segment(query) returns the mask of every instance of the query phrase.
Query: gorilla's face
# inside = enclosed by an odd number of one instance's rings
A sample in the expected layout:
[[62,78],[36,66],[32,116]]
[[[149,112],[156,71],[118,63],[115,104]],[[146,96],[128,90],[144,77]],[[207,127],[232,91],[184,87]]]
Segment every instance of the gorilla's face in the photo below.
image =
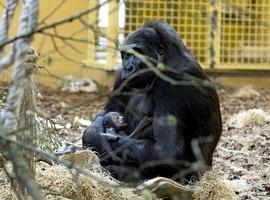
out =
[[[121,79],[126,79],[132,75],[137,76],[132,80],[133,86],[138,86],[142,84],[146,84],[152,80],[155,76],[154,72],[150,70],[144,73],[138,73],[143,69],[147,69],[148,67],[145,62],[140,59],[134,55],[126,52],[124,49],[131,48],[138,53],[144,55],[147,60],[151,62],[155,66],[159,60],[159,58],[164,51],[161,44],[160,40],[157,34],[153,29],[149,28],[142,28],[128,36],[124,44],[123,49],[121,52],[122,64],[123,68],[121,74]],[[139,75],[136,75],[136,71],[137,73]]]
[[[146,66],[139,58],[132,54],[130,54],[126,52],[123,50],[122,52],[121,50],[122,65],[123,67],[121,77],[123,79],[129,78],[128,77],[136,72],[137,72],[141,69],[145,68]],[[143,46],[139,46],[139,44],[132,44],[130,45],[125,45],[125,47],[127,47],[131,48],[135,51],[141,54],[142,54]]]

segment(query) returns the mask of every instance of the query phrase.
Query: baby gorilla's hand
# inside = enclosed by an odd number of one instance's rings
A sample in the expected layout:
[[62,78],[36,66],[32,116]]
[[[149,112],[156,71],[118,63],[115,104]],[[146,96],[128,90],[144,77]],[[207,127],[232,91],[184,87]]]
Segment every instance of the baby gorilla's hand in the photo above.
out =
[[104,138],[108,141],[117,141],[119,138],[119,136],[115,134],[105,133],[101,133]]

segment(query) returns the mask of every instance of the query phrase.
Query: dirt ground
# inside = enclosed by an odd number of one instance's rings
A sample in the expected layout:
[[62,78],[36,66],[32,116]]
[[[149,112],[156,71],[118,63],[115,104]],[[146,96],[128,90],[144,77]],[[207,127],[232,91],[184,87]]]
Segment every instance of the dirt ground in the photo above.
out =
[[[258,124],[251,124],[240,129],[229,126],[228,121],[231,116],[239,112],[254,108],[262,109],[270,113],[270,90],[261,90],[257,91],[259,95],[253,95],[246,97],[234,97],[235,89],[218,89],[220,99],[223,122],[223,133],[214,158],[214,168],[219,172],[222,177],[226,178],[235,190],[240,199],[270,199],[270,129],[269,122]],[[85,101],[85,100],[94,98],[98,93],[69,93],[63,92],[59,89],[41,88],[40,91],[43,96],[40,100],[38,104],[43,113],[50,115],[66,111],[63,115],[64,120],[72,124],[75,116],[87,119],[92,119],[99,110],[102,109],[106,101],[106,97],[91,101]],[[79,130],[72,126],[71,129],[60,136],[67,140],[80,138],[82,133],[82,129]],[[75,109],[66,109],[72,107],[81,104],[81,106]]]
[[214,168],[225,178],[230,181],[230,183],[235,189],[240,199],[270,199],[270,128],[269,121],[260,123],[262,124],[254,123],[248,123],[244,128],[234,128],[230,127],[228,122],[232,115],[249,109],[258,108],[270,113],[270,89],[258,90],[257,91],[259,95],[246,98],[233,97],[234,91],[222,89],[218,91],[221,104],[221,111],[223,119],[223,133],[214,157]]
[[57,116],[61,116],[64,124],[69,123],[71,124],[71,128],[67,130],[60,130],[59,133],[61,138],[70,141],[76,140],[81,137],[83,131],[83,127],[74,126],[74,121],[75,117],[88,120],[92,120],[96,115],[98,111],[102,110],[107,98],[108,97],[97,97],[101,94],[107,93],[106,89],[102,88],[97,92],[90,93],[82,92],[73,93],[67,92],[62,91],[61,88],[57,88],[53,89],[49,87],[39,86],[38,88],[37,109],[45,116],[49,118]]
[[[224,178],[228,181],[229,185],[233,188],[240,199],[262,199],[260,200],[270,199],[270,126],[267,120],[260,123],[251,123],[241,128],[237,128],[230,126],[228,121],[233,115],[245,110],[256,108],[261,109],[270,114],[270,89],[258,90],[256,95],[241,97],[234,96],[236,89],[220,88],[218,92],[220,99],[223,122],[223,133],[214,156],[214,163],[213,168]],[[106,91],[102,89],[97,93],[73,93],[63,92],[60,88],[54,89],[42,86],[38,90],[39,94],[37,100],[37,105],[38,109],[44,116],[49,117],[61,114],[63,123],[69,123],[72,127],[58,131],[58,137],[70,141],[78,140],[81,136],[84,128],[74,125],[74,118],[77,117],[85,119],[92,119],[98,111],[102,109],[106,101],[107,97],[97,98],[97,95]]]

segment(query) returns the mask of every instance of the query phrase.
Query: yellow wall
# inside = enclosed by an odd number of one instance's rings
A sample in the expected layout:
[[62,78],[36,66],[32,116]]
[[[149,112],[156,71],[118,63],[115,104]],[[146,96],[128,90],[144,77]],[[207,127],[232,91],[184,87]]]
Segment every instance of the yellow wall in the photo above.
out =
[[[57,76],[63,77],[69,75],[71,75],[78,78],[82,76],[82,63],[86,58],[86,43],[81,43],[71,42],[69,43],[81,52],[80,54],[69,47],[62,40],[56,39],[57,46],[62,53],[69,58],[76,60],[79,63],[74,63],[66,59],[59,55],[59,53],[55,51],[52,40],[47,36],[40,34],[36,34],[33,43],[30,45],[35,48],[40,52],[41,56],[39,60],[39,64],[46,67],[51,73]],[[46,23],[51,23],[70,16],[75,15],[80,12],[88,8],[88,4],[89,0],[68,0],[49,18],[46,21]],[[77,20],[57,27],[56,29],[59,35],[65,36],[69,36],[80,30],[85,27]],[[63,1],[61,0],[40,0],[40,9],[39,22],[50,13],[51,13],[53,9]],[[57,84],[57,80],[48,75],[44,70],[39,70],[38,79],[43,83],[53,85]],[[11,30],[11,34],[14,35],[17,31],[21,6],[17,8],[15,17],[12,22]],[[87,39],[87,29],[85,29],[73,37],[81,39]],[[0,71],[0,79],[4,80],[9,78],[9,72]],[[0,1],[4,6],[5,0],[0,0]],[[87,16],[83,17],[86,21],[88,20]],[[3,8],[0,6],[1,15]],[[53,29],[48,32],[53,33]]]
[[224,86],[237,87],[241,87],[247,85],[252,85],[257,88],[269,88],[270,84],[270,78],[268,77],[219,77],[217,81],[222,85]]
[[[39,51],[41,55],[39,62],[39,64],[46,67],[50,73],[56,76],[63,77],[71,75],[77,78],[85,77],[89,77],[102,84],[110,87],[113,82],[113,74],[105,70],[114,66],[114,63],[108,62],[107,66],[103,68],[94,63],[88,66],[86,60],[88,61],[91,56],[89,49],[91,44],[72,42],[69,43],[81,52],[81,54],[75,51],[58,39],[56,41],[60,51],[67,57],[76,61],[77,63],[72,62],[63,57],[56,51],[50,38],[40,34],[36,34],[33,42],[31,45]],[[90,7],[94,6],[96,0],[68,0],[51,16],[46,21],[46,23],[51,23],[74,15]],[[80,39],[87,39],[89,36],[89,31],[77,20],[57,27],[57,32],[62,36],[69,36],[78,31],[84,28],[84,30],[73,36]],[[57,7],[63,0],[40,0],[40,12],[39,21],[40,21]],[[247,78],[234,79],[235,81],[230,78],[222,78],[222,83],[231,83],[238,84],[240,79],[241,79],[241,83],[254,83],[256,86],[256,81],[260,86],[264,85],[269,87],[269,78],[255,79],[252,80]],[[57,86],[57,79],[50,76],[43,70],[39,70],[38,78],[41,83]],[[17,32],[20,12],[20,7],[18,7],[15,17],[12,22],[11,27],[11,32],[10,39]],[[110,18],[110,21],[115,23],[109,23],[109,27],[107,31],[103,30],[106,33],[111,37],[113,37],[112,29],[114,30],[118,25],[114,24],[118,21],[113,18]],[[8,80],[11,71],[9,68],[8,72],[0,71],[0,80]],[[193,32],[194,36],[193,41],[197,38],[195,34],[206,31],[204,29],[196,30],[197,24],[195,24]],[[183,36],[191,34],[189,29],[181,30],[183,29],[177,29]],[[241,28],[232,26],[230,30],[235,29],[233,32],[241,33]],[[3,9],[1,5],[5,5],[5,0],[0,0],[0,13]],[[233,69],[237,66],[233,63],[231,68],[226,62],[225,68]],[[205,0],[200,0],[202,5],[208,5],[209,2]],[[113,1],[110,8],[114,8],[118,5]],[[84,16],[85,21],[93,21],[93,19],[89,20],[88,16]],[[230,29],[228,27],[224,26],[225,33]],[[205,38],[202,33],[201,40],[205,42]],[[109,60],[112,54],[108,54],[107,59]],[[252,63],[251,67],[256,69],[255,65]],[[227,45],[235,46],[234,42]],[[130,17],[139,17],[136,15],[132,16],[126,15]],[[86,64],[88,67],[81,67]],[[129,24],[128,17],[127,18],[127,24]],[[53,34],[53,29],[49,31]],[[192,47],[191,43],[187,46]],[[134,7],[130,8],[134,11]],[[132,29],[136,29],[132,25]],[[193,43],[197,47],[198,44]],[[267,63],[267,67],[269,67],[269,63]],[[189,7],[183,10],[188,10]],[[138,22],[143,23],[143,20]],[[182,23],[177,24],[182,26]],[[95,68],[88,68],[90,66]],[[87,53],[87,47],[88,49],[88,56]],[[188,3],[186,6],[190,6]],[[191,23],[187,21],[189,25]],[[127,29],[129,31],[133,30]]]

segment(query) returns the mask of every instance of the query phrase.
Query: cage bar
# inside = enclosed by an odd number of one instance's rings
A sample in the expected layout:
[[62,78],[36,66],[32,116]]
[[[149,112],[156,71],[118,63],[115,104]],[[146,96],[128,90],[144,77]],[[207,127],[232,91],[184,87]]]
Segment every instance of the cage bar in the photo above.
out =
[[[245,70],[270,70],[270,36],[269,32],[270,14],[270,0],[215,0],[216,3],[211,5],[211,0],[125,0],[125,16],[120,16],[118,11],[109,13],[109,23],[108,27],[100,28],[117,41],[120,34],[124,33],[125,36],[134,31],[148,21],[158,19],[166,22],[173,27],[203,67],[209,69],[211,61],[211,54],[210,50],[211,42],[211,30],[215,35],[213,43],[215,54],[215,69],[226,70],[242,69]],[[118,64],[119,66],[119,52],[103,48],[101,50],[105,56],[97,56],[93,57],[92,52],[98,53],[96,48],[95,52],[92,48],[88,48],[88,59],[97,66],[101,63],[103,63],[100,68],[109,69]],[[213,32],[211,24],[211,17],[214,10],[216,13],[216,28]],[[125,21],[124,30],[119,28],[118,19],[125,17]],[[119,5],[119,1],[110,1],[110,10]],[[108,40],[104,42],[109,46],[115,45]]]

